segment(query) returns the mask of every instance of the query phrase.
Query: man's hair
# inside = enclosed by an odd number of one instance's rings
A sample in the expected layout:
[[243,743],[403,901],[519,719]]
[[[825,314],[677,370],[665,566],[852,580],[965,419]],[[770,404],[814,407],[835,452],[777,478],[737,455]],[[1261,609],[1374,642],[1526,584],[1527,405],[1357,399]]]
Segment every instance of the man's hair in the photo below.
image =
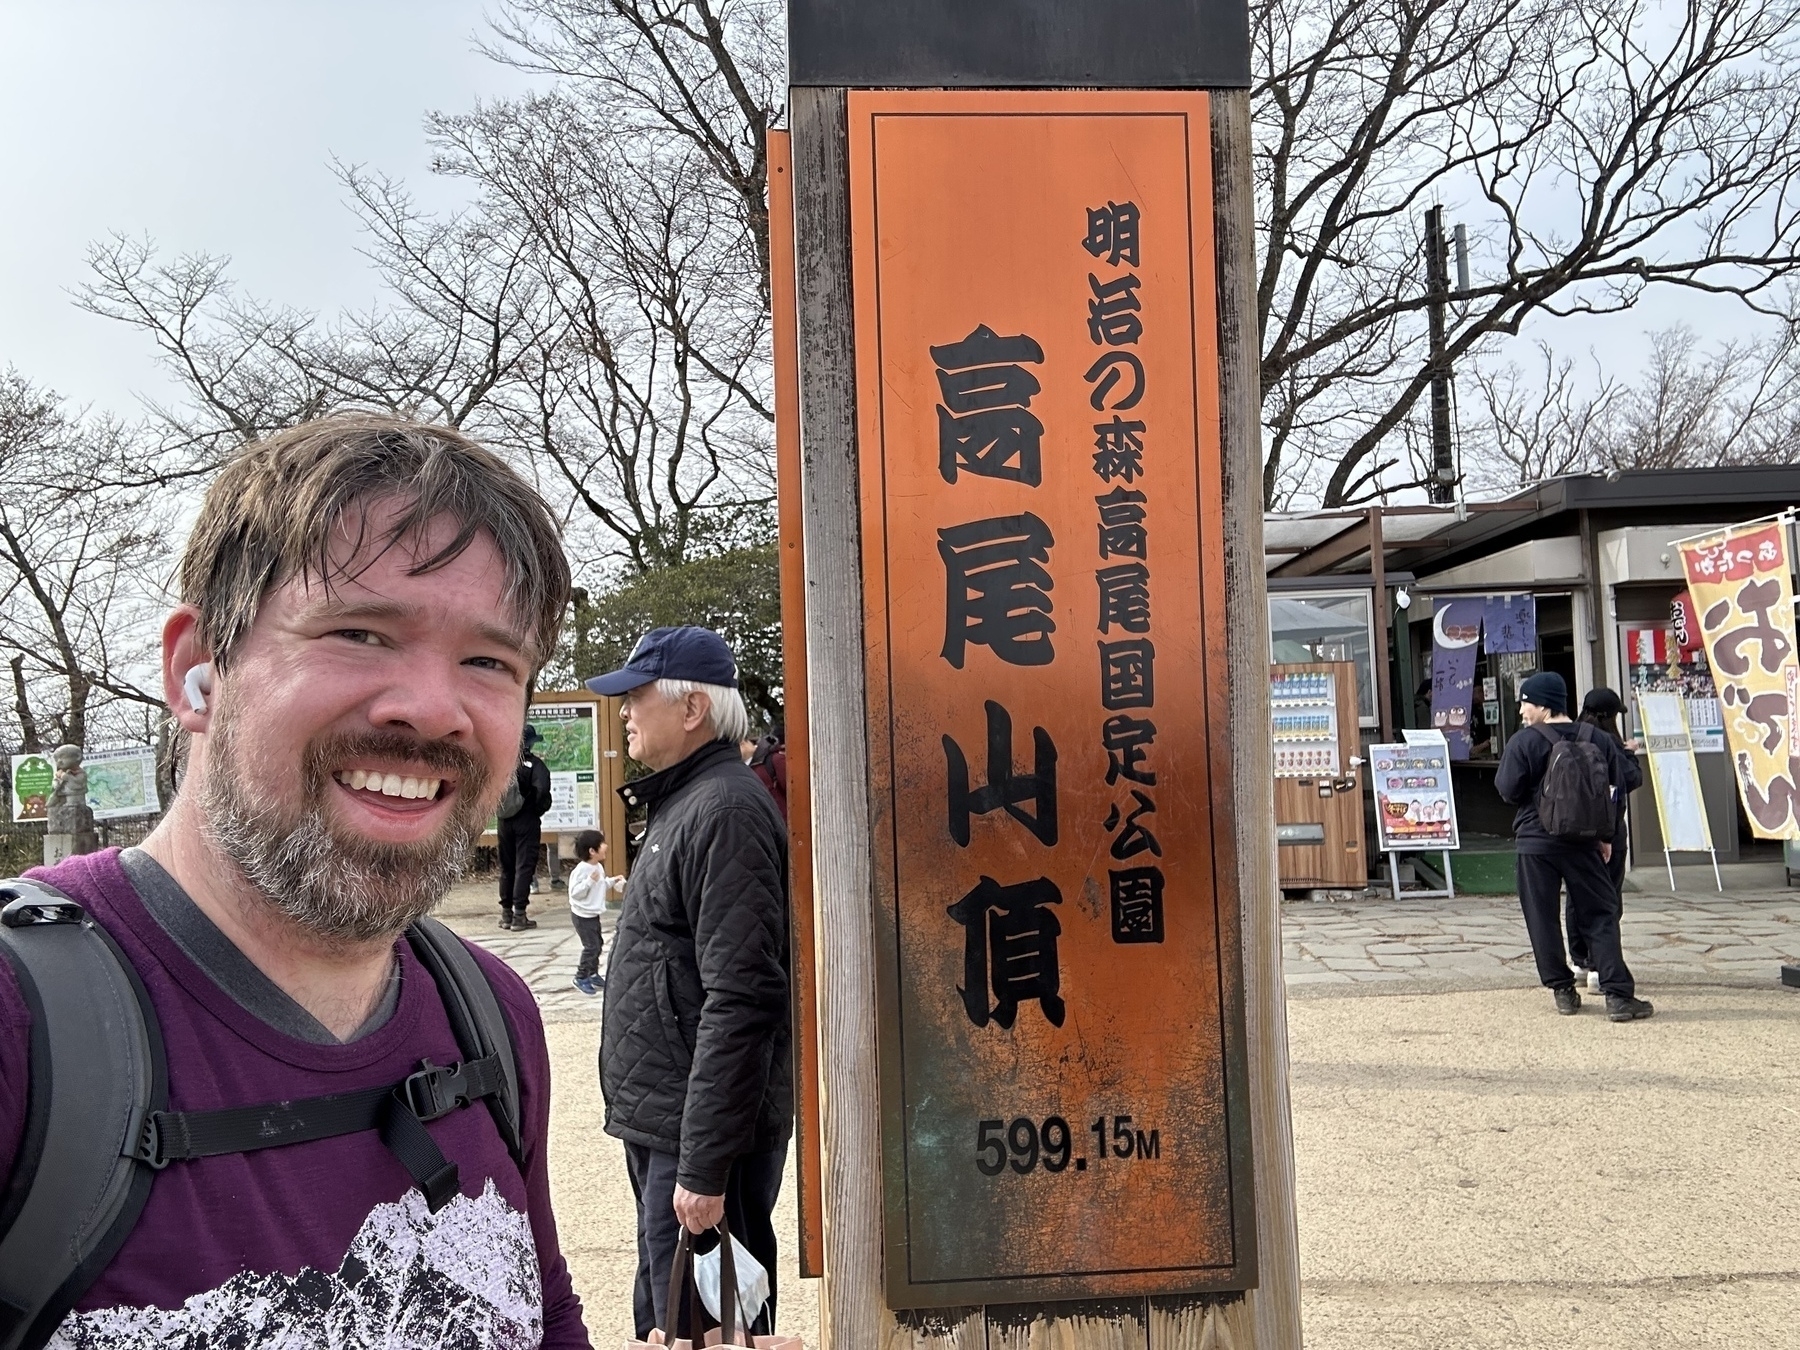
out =
[[[181,600],[200,612],[200,635],[217,667],[226,668],[268,592],[303,574],[329,587],[334,579],[332,538],[349,511],[389,500],[404,504],[379,546],[390,547],[438,517],[449,517],[459,528],[449,543],[411,569],[415,576],[443,567],[462,554],[481,532],[491,537],[504,567],[505,600],[514,610],[536,666],[552,654],[570,595],[571,579],[556,522],[537,492],[501,459],[455,429],[376,414],[337,414],[287,429],[241,448],[212,483],[184,550],[178,573]],[[355,550],[368,542],[366,512],[351,541]]]
[[676,679],[657,679],[656,686],[664,700],[672,702],[696,692],[709,695],[710,704],[709,723],[715,739],[739,742],[747,738],[750,732],[750,718],[740,691],[730,687]]

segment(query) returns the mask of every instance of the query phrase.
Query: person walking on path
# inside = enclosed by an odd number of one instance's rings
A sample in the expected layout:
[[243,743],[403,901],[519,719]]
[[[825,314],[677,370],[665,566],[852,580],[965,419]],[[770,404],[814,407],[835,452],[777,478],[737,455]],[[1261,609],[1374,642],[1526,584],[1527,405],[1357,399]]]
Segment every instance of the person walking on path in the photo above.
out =
[[[1495,779],[1500,797],[1517,808],[1514,827],[1520,900],[1541,983],[1552,990],[1558,1013],[1574,1015],[1582,1003],[1565,956],[1560,897],[1563,885],[1568,887],[1570,912],[1596,970],[1611,1021],[1630,1021],[1651,1016],[1653,1004],[1635,996],[1634,980],[1621,951],[1619,898],[1606,869],[1613,847],[1613,791],[1629,779],[1625,753],[1617,741],[1568,719],[1566,685],[1558,673],[1539,671],[1522,682],[1519,693],[1522,730],[1508,741]],[[1585,812],[1588,829],[1576,832],[1574,826]]]
[[[1584,697],[1578,723],[1590,725],[1619,744],[1623,750],[1624,781],[1614,787],[1615,824],[1610,855],[1606,864],[1622,912],[1623,883],[1626,866],[1628,834],[1627,811],[1629,795],[1643,784],[1643,773],[1635,754],[1637,743],[1622,737],[1618,719],[1624,707],[1620,696],[1610,688],[1596,687]],[[1578,973],[1586,971],[1591,989],[1599,987],[1584,936],[1575,922],[1571,903],[1566,916],[1570,958]]]
[[575,836],[574,847],[578,860],[568,880],[567,889],[573,924],[581,942],[581,953],[573,981],[574,987],[586,995],[595,996],[605,988],[605,981],[598,974],[602,945],[600,923],[607,896],[616,889],[623,893],[623,877],[607,877],[604,866],[608,850],[604,836],[600,830],[586,830]]
[[542,818],[551,807],[551,786],[548,767],[531,749],[541,738],[535,727],[527,723],[523,730],[519,761],[515,770],[516,802],[511,793],[503,797],[497,819],[501,929],[522,931],[538,927],[527,913],[541,847]]
[[654,629],[641,640],[622,669],[586,681],[594,692],[622,698],[629,753],[654,771],[619,790],[627,805],[647,808],[647,824],[613,938],[602,1024],[600,1071],[607,1132],[623,1140],[637,1208],[639,1261],[633,1300],[637,1334],[644,1339],[655,1328],[687,1334],[668,1322],[667,1287],[681,1226],[699,1235],[723,1220],[769,1274],[770,1296],[754,1329],[771,1331],[775,1320],[777,1252],[771,1213],[778,1196],[793,1116],[788,954],[786,831],[773,799],[739,754],[749,723],[730,647],[709,629],[686,626]]
[[[142,1089],[143,1129],[126,1154],[140,1169],[94,1257],[76,1268],[66,1240],[0,1257],[7,1334],[24,1332],[16,1282],[48,1259],[70,1262],[25,1343],[88,1346],[213,1345],[590,1347],[551,1212],[548,1153],[549,1061],[540,1013],[525,983],[502,962],[426,918],[457,878],[512,772],[531,681],[554,650],[571,583],[553,514],[512,468],[452,428],[348,414],[285,429],[236,453],[209,488],[177,569],[180,600],[161,628],[161,682],[186,759],[176,798],[142,847],[83,855],[27,876],[77,904],[135,979],[136,1005],[162,1071]],[[39,1086],[48,1076],[81,1096],[84,1079],[39,984],[24,992],[38,936],[87,941],[67,917],[8,925],[0,967],[0,1186],[65,1197],[78,1171],[53,1151],[89,1134],[34,1135]],[[46,1224],[33,1192],[0,1240]]]

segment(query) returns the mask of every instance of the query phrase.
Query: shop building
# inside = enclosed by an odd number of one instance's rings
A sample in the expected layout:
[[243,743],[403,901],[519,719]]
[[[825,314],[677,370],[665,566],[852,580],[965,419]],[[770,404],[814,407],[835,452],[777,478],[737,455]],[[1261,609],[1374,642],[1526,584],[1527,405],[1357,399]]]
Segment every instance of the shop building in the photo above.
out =
[[[1460,700],[1439,698],[1437,723],[1451,739],[1453,784],[1464,843],[1456,874],[1466,889],[1511,889],[1511,811],[1493,791],[1494,774],[1508,738],[1518,733],[1517,682],[1536,669],[1562,674],[1576,708],[1586,691],[1603,684],[1626,696],[1628,735],[1638,732],[1632,689],[1682,692],[1692,730],[1703,797],[1719,861],[1780,857],[1780,845],[1751,839],[1725,750],[1719,707],[1699,639],[1683,644],[1671,610],[1686,588],[1676,541],[1800,505],[1800,465],[1696,470],[1641,470],[1550,479],[1498,501],[1269,515],[1264,522],[1274,661],[1347,661],[1356,668],[1361,743],[1396,741],[1404,729],[1433,726],[1433,674],[1450,670],[1468,687]],[[1633,797],[1632,863],[1664,864],[1651,784]],[[1704,854],[1675,859],[1705,864]]]

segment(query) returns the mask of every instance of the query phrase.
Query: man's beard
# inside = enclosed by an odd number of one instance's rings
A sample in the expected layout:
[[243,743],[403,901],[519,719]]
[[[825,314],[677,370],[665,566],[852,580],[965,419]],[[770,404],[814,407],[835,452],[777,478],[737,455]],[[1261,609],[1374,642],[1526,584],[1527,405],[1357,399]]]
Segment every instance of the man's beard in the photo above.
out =
[[[307,745],[300,774],[303,808],[290,811],[246,781],[230,715],[221,708],[210,733],[202,803],[205,834],[276,911],[316,936],[340,943],[362,943],[395,936],[434,907],[461,876],[486,820],[481,807],[489,777],[486,765],[459,745],[388,732],[334,735]],[[449,819],[432,837],[413,843],[391,844],[368,839],[332,825],[324,805],[334,767],[362,758],[421,762],[455,777],[455,795]]]

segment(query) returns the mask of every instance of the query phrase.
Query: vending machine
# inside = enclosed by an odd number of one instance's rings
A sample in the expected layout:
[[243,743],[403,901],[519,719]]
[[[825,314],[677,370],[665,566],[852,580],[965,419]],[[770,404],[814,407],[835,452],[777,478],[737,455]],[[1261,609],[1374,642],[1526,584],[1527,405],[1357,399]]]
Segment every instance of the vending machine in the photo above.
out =
[[1279,663],[1271,666],[1271,703],[1279,879],[1282,889],[1366,886],[1369,873],[1365,850],[1362,770],[1355,668],[1351,663]]

